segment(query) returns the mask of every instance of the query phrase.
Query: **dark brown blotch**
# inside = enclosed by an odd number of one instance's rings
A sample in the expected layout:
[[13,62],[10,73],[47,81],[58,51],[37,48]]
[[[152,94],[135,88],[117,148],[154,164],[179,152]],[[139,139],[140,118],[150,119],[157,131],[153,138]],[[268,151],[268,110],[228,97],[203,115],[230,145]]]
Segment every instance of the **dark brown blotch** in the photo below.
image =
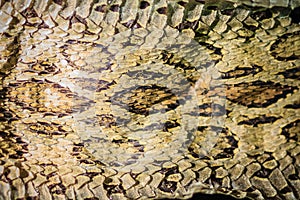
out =
[[150,3],[146,1],[141,1],[140,5],[140,9],[144,9],[150,6]]

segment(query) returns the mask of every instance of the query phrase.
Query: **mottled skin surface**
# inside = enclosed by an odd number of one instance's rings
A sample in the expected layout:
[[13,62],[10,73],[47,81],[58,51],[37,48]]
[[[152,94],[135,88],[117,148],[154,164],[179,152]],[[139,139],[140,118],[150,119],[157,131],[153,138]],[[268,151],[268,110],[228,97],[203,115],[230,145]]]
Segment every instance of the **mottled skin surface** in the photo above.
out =
[[221,1],[116,0],[82,1],[55,0],[51,1],[0,1],[0,150],[0,199],[150,199],[169,198],[186,199],[197,193],[214,194],[218,193],[231,195],[237,198],[266,199],[300,199],[300,143],[299,94],[300,48],[299,1]]

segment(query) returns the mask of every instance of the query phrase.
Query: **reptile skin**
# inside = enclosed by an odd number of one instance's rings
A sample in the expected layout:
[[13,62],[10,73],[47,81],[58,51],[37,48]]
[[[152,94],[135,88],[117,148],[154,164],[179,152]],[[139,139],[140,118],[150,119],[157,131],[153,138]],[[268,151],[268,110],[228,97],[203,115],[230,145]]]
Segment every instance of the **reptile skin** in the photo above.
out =
[[0,0],[0,200],[20,199],[83,199],[87,200],[152,199],[189,199],[196,193],[229,195],[236,198],[290,200],[300,199],[300,90],[300,0],[226,0],[74,0]]

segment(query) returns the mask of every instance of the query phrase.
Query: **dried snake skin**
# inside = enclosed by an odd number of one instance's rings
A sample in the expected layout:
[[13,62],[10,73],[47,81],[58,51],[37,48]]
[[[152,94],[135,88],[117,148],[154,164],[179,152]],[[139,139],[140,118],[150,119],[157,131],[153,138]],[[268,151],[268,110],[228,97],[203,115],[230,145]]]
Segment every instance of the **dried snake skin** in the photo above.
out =
[[230,195],[236,198],[287,200],[300,199],[300,114],[299,110],[300,100],[300,2],[296,0],[229,0],[225,1],[217,0],[54,0],[0,0],[0,7],[0,165],[0,200],[17,199],[83,199],[87,200],[152,199],[172,198],[187,199],[197,193]]

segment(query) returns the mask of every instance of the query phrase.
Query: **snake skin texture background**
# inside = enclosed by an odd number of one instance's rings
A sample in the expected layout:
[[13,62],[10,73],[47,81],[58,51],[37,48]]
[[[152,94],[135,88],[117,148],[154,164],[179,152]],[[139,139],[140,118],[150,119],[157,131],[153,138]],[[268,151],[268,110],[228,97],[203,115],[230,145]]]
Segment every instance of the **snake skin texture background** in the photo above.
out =
[[62,200],[190,199],[300,200],[300,77],[300,0],[85,0],[0,0],[0,200],[23,200],[27,199]]

